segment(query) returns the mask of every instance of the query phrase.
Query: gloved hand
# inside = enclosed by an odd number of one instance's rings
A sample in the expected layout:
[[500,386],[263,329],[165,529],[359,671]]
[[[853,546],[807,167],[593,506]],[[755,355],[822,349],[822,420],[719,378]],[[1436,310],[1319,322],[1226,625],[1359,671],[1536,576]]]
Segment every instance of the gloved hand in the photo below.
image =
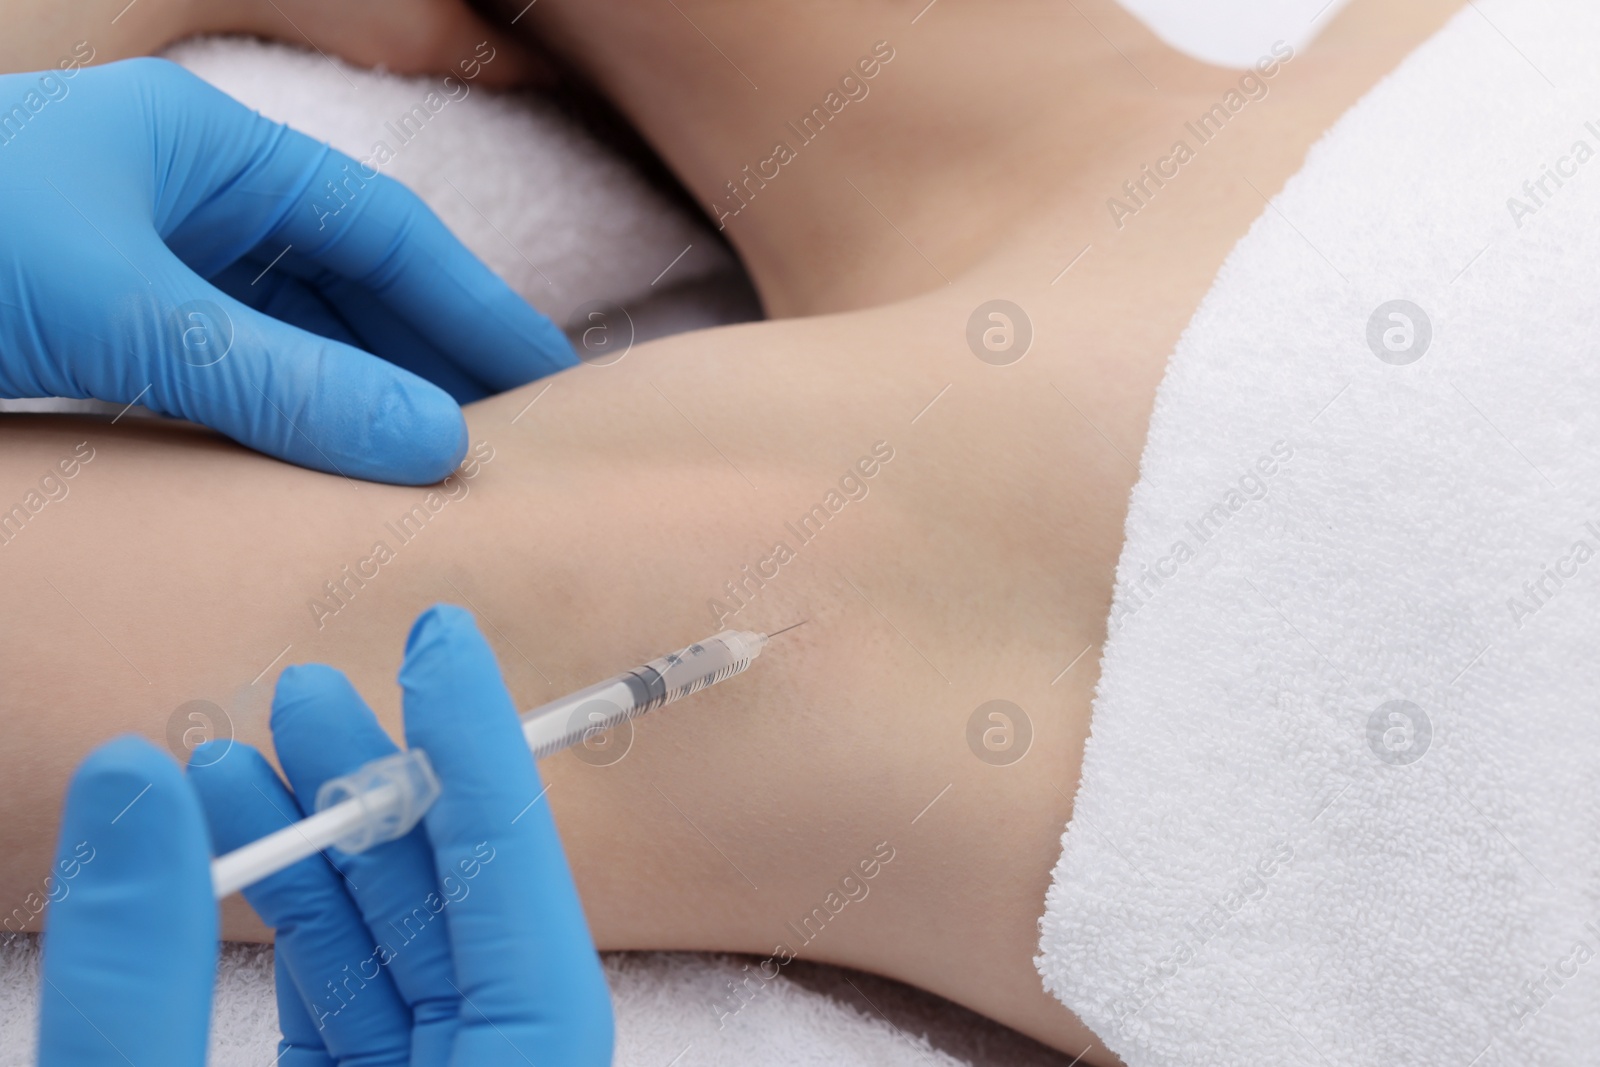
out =
[[564,336],[463,247],[420,200],[398,183],[297,132],[265,119],[184,70],[163,60],[139,59],[79,70],[0,76],[0,397],[57,396],[134,403],[212,427],[248,446],[321,471],[422,485],[447,476],[465,454],[467,428],[457,404],[516,386],[577,362]]
[[[444,790],[421,824],[405,837],[354,856],[311,857],[245,890],[247,900],[275,930],[282,1067],[325,1067],[332,1064],[501,1067],[609,1064],[614,1027],[607,988],[534,765],[491,651],[464,610],[436,606],[413,626],[401,675],[407,744],[427,750]],[[141,742],[119,741],[91,757],[72,786],[62,837],[63,856],[82,839],[98,850],[48,917],[40,1064],[190,1067],[203,1062],[216,930],[198,806],[168,761]],[[189,777],[209,816],[216,849],[227,851],[303,816],[298,797],[312,797],[322,782],[396,749],[341,673],[317,666],[289,668],[279,680],[272,716],[273,738],[292,791],[253,748],[219,741],[196,750]],[[149,789],[109,827],[110,818],[147,783]]]
[[217,910],[211,888],[207,831],[199,800],[171,757],[140,738],[123,737],[100,747],[82,763],[70,784],[60,830],[56,863],[51,872],[42,971],[39,1064],[48,1066],[191,1067],[204,1063],[217,957]]

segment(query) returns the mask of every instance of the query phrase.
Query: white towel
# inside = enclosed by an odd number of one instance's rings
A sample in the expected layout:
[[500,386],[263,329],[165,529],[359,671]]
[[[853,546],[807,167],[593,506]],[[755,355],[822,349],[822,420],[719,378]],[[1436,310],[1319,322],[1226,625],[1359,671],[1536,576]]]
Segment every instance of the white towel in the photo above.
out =
[[1349,0],[1121,0],[1123,6],[1142,20],[1165,43],[1203,61],[1224,67],[1248,68],[1272,50],[1273,43],[1286,42],[1298,52],[1343,9]]
[[403,77],[358,69],[315,53],[238,38],[217,38],[184,42],[166,55],[268,117],[312,135],[402,181],[420,195],[462,241],[536,307],[559,322],[583,303],[600,298],[631,306],[650,295],[732,268],[734,259],[699,220],[687,217],[622,161],[539,97],[490,93],[461,78]]
[[[820,982],[817,990],[783,975],[764,986],[760,995],[718,1028],[718,1012],[726,1013],[729,984],[742,981],[749,963],[724,956],[646,953],[606,955],[606,972],[617,1014],[617,1067],[749,1067],[754,1064],[777,1064],[783,1067],[966,1067],[970,1059],[1013,1067],[1062,1067],[1067,1060],[966,1012],[949,1014],[943,1001],[864,976]],[[209,1062],[212,1067],[272,1067],[278,1035],[271,948],[235,945],[224,948],[214,1011]],[[30,1067],[34,1061],[38,982],[38,938],[4,935],[0,947],[0,1067]]]
[[1338,122],[1234,250],[1177,348],[1159,393],[1130,514],[1080,790],[1042,918],[1039,969],[1047,985],[1133,1067],[1180,1065],[1562,1067],[1600,1063],[1600,625],[1600,205],[1600,11],[1588,0],[1476,0]]

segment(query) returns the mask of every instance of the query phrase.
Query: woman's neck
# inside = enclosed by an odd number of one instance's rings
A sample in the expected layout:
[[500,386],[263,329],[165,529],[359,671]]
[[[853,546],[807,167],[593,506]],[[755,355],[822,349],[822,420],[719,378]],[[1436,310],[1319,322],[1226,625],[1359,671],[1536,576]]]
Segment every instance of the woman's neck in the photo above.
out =
[[1112,1],[972,3],[843,2],[796,6],[715,0],[554,2],[529,10],[530,31],[593,81],[643,133],[734,243],[774,318],[877,306],[942,286],[980,262],[1065,195],[1101,202],[1128,161],[1165,148],[1170,129],[1237,75],[1187,60],[1162,44]]

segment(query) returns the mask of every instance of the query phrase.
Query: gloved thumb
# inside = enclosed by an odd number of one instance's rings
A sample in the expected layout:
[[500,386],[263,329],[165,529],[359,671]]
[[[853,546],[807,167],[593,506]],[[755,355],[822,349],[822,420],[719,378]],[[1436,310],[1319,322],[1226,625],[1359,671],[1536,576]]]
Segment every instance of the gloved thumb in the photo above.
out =
[[69,786],[56,858],[48,879],[38,1063],[43,1067],[118,1065],[204,1067],[217,954],[217,911],[211,888],[208,836],[198,801],[174,760],[139,738],[124,737],[100,747],[83,762]]

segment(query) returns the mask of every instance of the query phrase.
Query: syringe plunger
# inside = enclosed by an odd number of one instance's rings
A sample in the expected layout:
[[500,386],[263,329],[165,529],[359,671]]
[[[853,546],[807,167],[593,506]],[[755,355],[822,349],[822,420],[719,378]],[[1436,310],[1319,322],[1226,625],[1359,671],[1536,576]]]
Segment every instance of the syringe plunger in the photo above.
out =
[[315,809],[320,812],[351,800],[363,807],[360,827],[333,842],[334,846],[348,853],[362,852],[374,845],[401,838],[415,826],[440,794],[442,788],[424,750],[412,749],[369,762],[350,774],[326,781],[316,793]]

